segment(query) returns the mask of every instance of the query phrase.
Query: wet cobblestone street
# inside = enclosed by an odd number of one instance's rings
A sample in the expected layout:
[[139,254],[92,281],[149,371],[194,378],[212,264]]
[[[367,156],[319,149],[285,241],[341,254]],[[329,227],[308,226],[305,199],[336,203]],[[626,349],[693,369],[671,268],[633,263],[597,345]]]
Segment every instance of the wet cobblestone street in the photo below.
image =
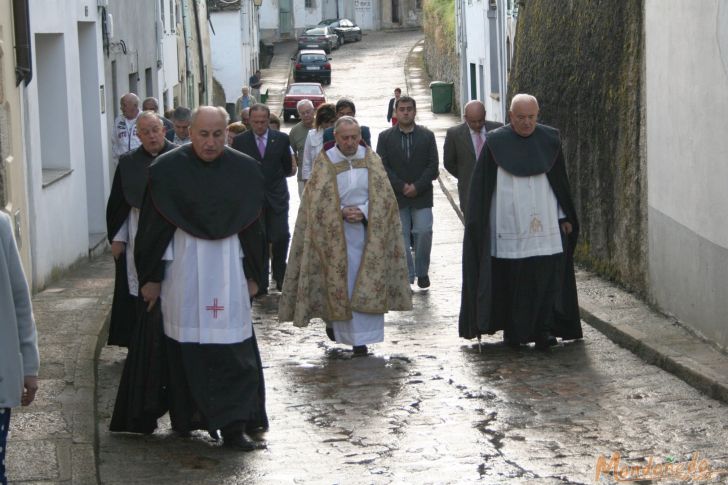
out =
[[[460,304],[462,223],[436,181],[433,247],[429,290],[413,289],[414,311],[386,314],[385,342],[370,346],[370,356],[353,358],[350,348],[328,341],[321,320],[303,329],[276,321],[279,293],[274,291],[254,303],[255,328],[264,366],[270,431],[263,435],[268,450],[240,454],[223,448],[199,431],[190,438],[176,437],[165,418],[154,435],[144,436],[108,433],[108,424],[126,351],[104,346],[97,367],[98,466],[102,484],[254,483],[333,483],[350,484],[497,483],[532,484],[595,483],[597,457],[621,453],[622,465],[645,465],[649,460],[687,462],[695,451],[715,469],[728,469],[728,406],[705,396],[672,375],[639,359],[584,323],[585,340],[562,344],[546,354],[529,347],[514,351],[501,343],[501,335],[484,338],[482,346],[457,337],[457,320]],[[348,94],[357,102],[357,118],[372,128],[372,143],[386,126],[386,104],[394,86],[405,86],[405,58],[423,34],[419,32],[377,33],[367,34],[362,42],[345,45],[333,53],[334,76],[326,94],[333,100]],[[451,115],[435,117],[419,105],[419,122],[436,130],[440,151],[445,128],[458,121]],[[299,202],[291,180],[291,230]],[[701,483],[726,483],[728,473]],[[613,476],[602,475],[601,483],[614,483]]]

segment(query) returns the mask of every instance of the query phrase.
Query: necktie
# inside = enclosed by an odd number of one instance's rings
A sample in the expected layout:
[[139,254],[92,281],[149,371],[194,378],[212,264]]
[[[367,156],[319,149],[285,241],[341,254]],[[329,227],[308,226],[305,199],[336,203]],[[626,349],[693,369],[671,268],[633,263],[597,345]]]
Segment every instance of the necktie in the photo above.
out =
[[476,158],[480,156],[481,151],[484,144],[484,140],[481,132],[479,130],[476,135]]
[[263,158],[265,153],[265,147],[266,149],[265,142],[263,138],[264,137],[258,137],[257,144],[258,148],[261,158]]

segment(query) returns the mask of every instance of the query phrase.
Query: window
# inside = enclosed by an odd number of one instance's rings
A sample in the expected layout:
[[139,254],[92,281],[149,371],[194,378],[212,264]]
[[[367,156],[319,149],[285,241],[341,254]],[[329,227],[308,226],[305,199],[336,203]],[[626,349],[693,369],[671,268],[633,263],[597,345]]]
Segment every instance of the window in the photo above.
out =
[[145,89],[146,97],[154,97],[153,83],[152,68],[145,68]]
[[305,8],[315,8],[314,0],[305,0]]
[[63,34],[35,34],[35,54],[37,70],[36,78],[38,94],[38,117],[42,121],[47,113],[55,113],[52,129],[44,130],[40,140],[40,154],[43,179],[43,185],[46,186],[70,173],[71,168],[69,135],[70,131],[68,114],[69,110],[66,79],[66,68],[64,38]]
[[132,93],[139,94],[138,87],[138,80],[139,80],[137,72],[133,72],[128,75],[128,86],[129,84],[128,92]]
[[472,100],[477,99],[477,84],[476,66],[473,62],[469,64],[470,70],[470,99]]

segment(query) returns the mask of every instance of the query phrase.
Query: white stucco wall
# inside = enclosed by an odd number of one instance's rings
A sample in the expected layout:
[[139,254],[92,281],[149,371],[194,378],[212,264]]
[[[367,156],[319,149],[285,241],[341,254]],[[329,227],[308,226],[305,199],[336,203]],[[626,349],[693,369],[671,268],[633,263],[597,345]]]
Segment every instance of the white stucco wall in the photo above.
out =
[[[505,100],[505,89],[501,89],[498,98],[490,96],[498,90],[492,84],[491,73],[491,65],[498,64],[501,78],[500,84],[505,85],[505,43],[504,32],[497,30],[496,37],[502,41],[492,50],[490,28],[492,24],[488,16],[488,2],[478,1],[471,4],[464,0],[459,0],[463,8],[467,45],[465,52],[466,61],[461,74],[463,78],[461,97],[461,107],[471,99],[478,99],[484,103],[488,120],[505,122],[507,100]],[[471,64],[475,64],[475,74],[476,98],[471,98]],[[504,9],[498,9],[497,14],[504,25],[505,13]],[[491,60],[494,50],[497,55],[495,59]]]
[[278,0],[270,0],[268,1],[264,1],[259,8],[259,25],[261,30],[277,30],[279,25],[279,11]]
[[728,285],[728,202],[725,197],[728,178],[728,140],[725,121],[728,110],[728,2],[716,0],[689,2],[678,0],[646,0],[645,5],[645,47],[646,73],[645,88],[648,189],[649,268],[651,296],[657,304],[700,332],[727,347],[728,339],[725,318],[728,311],[724,288]]
[[[178,73],[179,68],[177,51],[178,47],[175,2],[171,2],[172,12],[169,11],[170,2],[166,2],[167,9],[164,12],[158,11],[158,27],[162,64],[158,71],[158,85],[157,92],[161,111],[174,108],[173,103],[173,89],[179,84]],[[167,98],[164,98],[164,92],[167,92]]]
[[[105,116],[97,109],[98,119],[81,119],[82,96],[98,96],[98,90],[81,93],[81,83],[78,35],[78,22],[97,22],[96,2],[88,0],[34,0],[30,5],[30,28],[35,42],[36,34],[51,34],[62,37],[62,50],[65,63],[65,84],[65,92],[58,92],[57,96],[66,97],[68,111],[48,113],[48,108],[39,105],[39,71],[37,51],[38,45],[33,46],[33,62],[34,78],[26,89],[23,108],[25,149],[28,166],[28,187],[34,286],[43,286],[55,269],[63,269],[87,253],[89,248],[89,225],[87,213],[86,163],[100,163],[86,160],[84,150],[84,123],[100,125],[100,136],[107,138]],[[43,160],[49,157],[49,150],[41,148],[49,132],[53,130],[56,121],[67,125],[68,141],[67,148],[52,152],[53,160]],[[43,188],[43,164],[70,167],[71,174]],[[102,45],[98,27],[96,45]],[[98,78],[103,83],[103,71]],[[107,185],[101,188],[107,195]],[[95,63],[100,66],[100,59]]]
[[239,10],[211,12],[211,20],[215,33],[210,35],[211,43],[213,74],[214,78],[221,84],[225,92],[225,99],[227,103],[234,103],[241,92],[245,77],[242,50],[242,37],[241,18]]

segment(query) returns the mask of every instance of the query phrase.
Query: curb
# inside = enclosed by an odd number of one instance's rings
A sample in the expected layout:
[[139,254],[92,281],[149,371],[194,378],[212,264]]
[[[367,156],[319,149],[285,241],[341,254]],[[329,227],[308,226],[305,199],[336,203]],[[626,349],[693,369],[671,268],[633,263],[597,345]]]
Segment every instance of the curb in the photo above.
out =
[[712,398],[728,404],[728,383],[719,381],[719,376],[708,376],[713,372],[693,362],[682,362],[665,346],[655,343],[651,343],[645,334],[638,330],[628,327],[621,328],[598,317],[584,307],[580,305],[581,318],[591,326],[599,331],[615,343],[633,353],[649,364],[654,365],[674,375],[688,384]]

